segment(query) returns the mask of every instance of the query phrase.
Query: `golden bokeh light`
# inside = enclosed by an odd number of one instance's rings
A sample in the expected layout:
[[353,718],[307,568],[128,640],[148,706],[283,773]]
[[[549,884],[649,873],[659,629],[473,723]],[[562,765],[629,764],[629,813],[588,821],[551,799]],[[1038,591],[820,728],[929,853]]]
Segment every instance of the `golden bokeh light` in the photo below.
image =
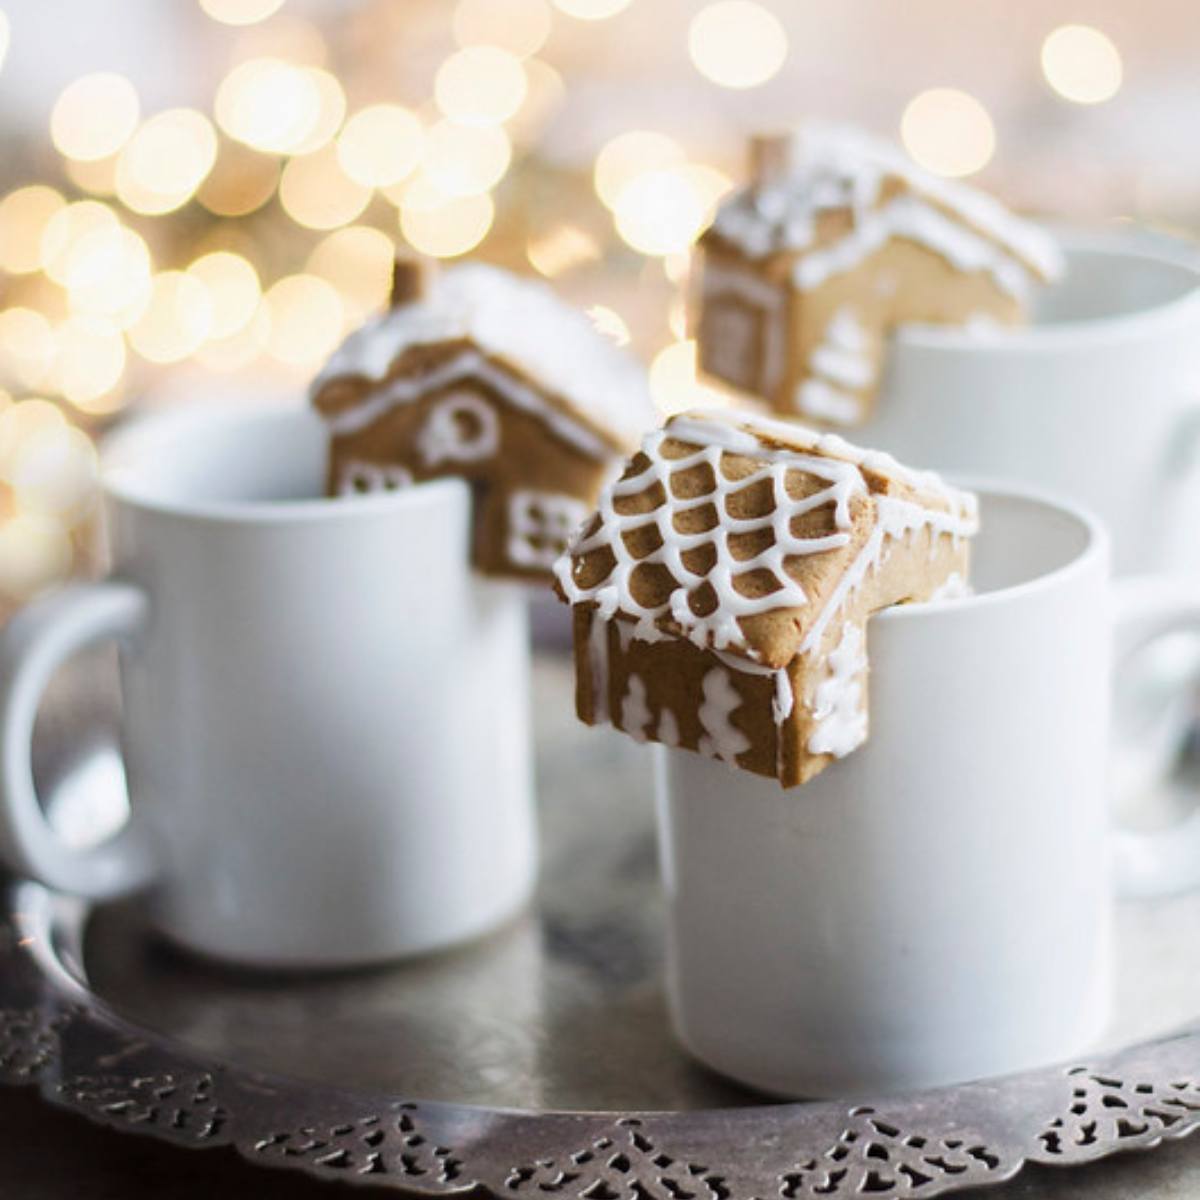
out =
[[346,113],[346,97],[340,81],[328,70],[309,68],[308,72],[316,87],[320,98],[319,114],[307,135],[290,153],[301,155],[312,153],[328,144],[336,137],[342,126]]
[[65,199],[55,190],[42,184],[20,188],[8,194],[0,203],[0,268],[11,274],[26,274],[39,270],[43,265],[42,242],[47,225],[65,206]]
[[253,265],[241,255],[226,251],[216,251],[202,256],[193,261],[187,269],[187,274],[201,282],[207,290],[212,308],[212,323],[207,337],[216,340],[228,338],[244,328],[252,321],[259,307],[262,293],[258,274]]
[[423,254],[443,258],[455,257],[464,254],[478,246],[486,236],[494,219],[494,206],[490,195],[486,193],[462,197],[448,197],[429,180],[423,177],[414,182],[404,196],[400,212],[400,227],[405,238],[414,249]]
[[82,191],[101,197],[113,197],[116,193],[116,177],[119,158],[115,156],[88,162],[69,159],[64,160],[64,170],[69,180]]
[[597,304],[588,308],[585,313],[590,319],[596,331],[619,346],[627,346],[631,340],[630,330],[624,319],[613,309],[607,306]]
[[130,343],[140,356],[150,362],[162,364],[180,361],[195,352],[209,336],[214,324],[213,306],[207,287],[198,279],[182,271],[166,271],[154,276],[150,301],[143,315],[128,331]]
[[39,262],[51,280],[67,287],[72,254],[84,238],[98,231],[119,229],[120,224],[115,213],[108,205],[98,201],[87,200],[73,203],[59,208],[45,224],[39,242]]
[[81,430],[65,425],[42,428],[29,437],[14,461],[9,481],[19,511],[53,517],[69,524],[75,523],[94,503],[98,469],[96,451],[92,442]]
[[51,138],[57,150],[67,158],[87,162],[108,158],[116,154],[135,132],[140,114],[140,102],[133,84],[123,76],[107,71],[82,76],[66,87],[54,105],[51,116]]
[[260,303],[251,321],[239,331],[228,337],[208,340],[194,355],[195,360],[210,370],[223,373],[242,371],[253,365],[267,347],[270,333],[270,311],[265,301]]
[[311,20],[292,13],[281,13],[267,24],[244,27],[237,34],[229,62],[234,65],[255,59],[270,58],[281,60],[298,66],[323,67],[328,64],[329,46],[320,28]]
[[75,313],[109,316],[123,329],[137,320],[149,299],[152,268],[150,253],[144,240],[136,232],[121,226],[103,226],[87,233],[76,241],[67,254],[63,270],[63,284],[68,290],[70,309]]
[[459,0],[453,16],[453,33],[458,44],[463,47],[478,44],[497,46],[521,58],[525,58],[537,53],[545,43],[550,33],[552,14],[546,0]]
[[527,79],[520,59],[508,51],[498,47],[485,45],[464,47],[448,57],[437,71],[434,90],[437,106],[445,116],[465,124],[492,125],[503,123],[519,110],[526,97]]
[[281,204],[291,219],[303,227],[318,230],[328,230],[351,223],[361,215],[371,200],[372,190],[347,176],[341,168],[336,148],[331,144],[313,154],[291,159],[283,170],[279,190]]
[[378,229],[356,224],[329,234],[312,250],[305,267],[306,272],[330,282],[337,290],[352,321],[358,321],[387,303],[391,289],[395,247],[393,239]]
[[555,6],[564,13],[581,20],[597,21],[613,17],[628,7],[632,0],[554,0]]
[[54,404],[47,400],[33,397],[6,406],[0,410],[0,480],[10,485],[23,452],[30,440],[43,430],[66,427],[66,419],[62,411]]
[[775,76],[783,66],[789,50],[786,29],[773,13],[753,0],[718,0],[699,11],[688,26],[688,51],[693,64],[704,77],[721,86],[732,89],[744,89],[762,85]]
[[10,376],[25,389],[41,388],[46,383],[54,362],[55,350],[55,337],[50,323],[42,313],[22,306],[16,306],[0,312],[0,359],[6,376]]
[[556,277],[583,265],[598,261],[601,257],[601,249],[595,238],[584,230],[572,225],[560,225],[543,235],[530,240],[527,249],[527,256],[532,266],[541,274],[549,278]]
[[983,104],[969,93],[954,88],[933,88],[920,93],[905,107],[900,126],[901,137],[907,151],[918,164],[937,174],[954,177],[970,175],[982,169],[993,158],[996,142],[992,119]]
[[661,415],[668,416],[695,408],[725,407],[731,402],[728,393],[700,382],[697,377],[697,348],[694,340],[682,340],[668,344],[654,356],[649,369],[649,384],[652,398]]
[[347,122],[337,141],[337,156],[342,170],[348,178],[365,187],[388,187],[399,183],[408,177],[420,163],[423,150],[423,129],[419,118],[408,109],[396,104],[375,104],[354,113]]
[[233,26],[243,26],[263,21],[278,11],[284,5],[284,0],[199,0],[200,6],[205,13],[216,21]]
[[104,401],[121,381],[126,365],[125,341],[113,321],[101,316],[77,315],[67,319],[55,331],[56,352],[52,377],[54,388],[81,410],[92,412],[110,411],[114,405]]
[[117,169],[117,194],[122,203],[133,211],[146,215],[159,215],[173,211],[189,201],[214,166],[217,153],[217,135],[210,121],[195,109],[175,108],[158,114],[143,123],[121,152]]
[[268,202],[274,194],[279,182],[280,166],[278,159],[271,155],[253,150],[238,142],[222,140],[215,166],[197,192],[197,199],[207,210],[217,216],[230,217],[244,216],[256,211]]
[[510,135],[517,145],[527,145],[536,141],[554,114],[558,111],[565,99],[566,87],[561,75],[556,69],[539,59],[529,58],[523,63],[526,79],[526,96],[520,108],[507,123]]
[[219,127],[231,137],[257,150],[274,153],[292,153],[304,144],[321,122],[324,102],[320,77],[315,69],[268,57],[251,59],[236,65],[219,85],[213,106]]
[[431,127],[426,138],[423,171],[436,186],[448,196],[467,196],[489,191],[503,178],[512,160],[512,146],[504,129],[498,126],[474,126],[443,119]]
[[1120,89],[1123,78],[1123,66],[1120,52],[1112,40],[1100,30],[1086,25],[1070,24],[1057,28],[1046,37],[1041,50],[1041,64],[1044,75],[1051,88],[1065,99],[1082,104],[1097,104],[1111,99]]
[[673,139],[663,134],[651,131],[633,130],[618,135],[607,142],[597,155],[593,175],[595,189],[602,202],[611,210],[615,207],[624,188],[638,176],[651,171],[662,170],[684,162],[685,156],[683,148]]
[[69,533],[60,520],[34,513],[23,513],[0,523],[0,593],[11,601],[20,603],[30,599],[42,591],[63,581],[69,575],[73,560],[73,546]]
[[267,348],[272,358],[285,365],[298,368],[311,368],[323,362],[334,350],[342,338],[345,314],[341,299],[332,284],[313,275],[299,274],[282,278],[267,291],[265,299],[271,314]]
[[656,170],[639,175],[622,189],[614,213],[617,232],[626,243],[642,254],[661,257],[685,252],[703,230],[710,217],[711,205],[690,177],[683,170]]

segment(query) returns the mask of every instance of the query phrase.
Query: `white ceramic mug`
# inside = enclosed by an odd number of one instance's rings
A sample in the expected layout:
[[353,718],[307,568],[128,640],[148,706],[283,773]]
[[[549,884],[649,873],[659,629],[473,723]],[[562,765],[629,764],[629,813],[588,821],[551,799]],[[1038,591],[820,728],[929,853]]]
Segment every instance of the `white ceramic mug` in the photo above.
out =
[[[112,579],[68,588],[17,614],[0,638],[0,848],[11,868],[58,889],[99,898],[144,888],[151,920],[169,938],[200,953],[254,966],[301,968],[346,966],[418,953],[477,935],[512,915],[528,898],[536,869],[528,721],[528,649],[524,599],[515,588],[478,581],[469,570],[470,495],[461,481],[445,481],[378,497],[322,500],[326,431],[309,410],[204,410],[152,419],[117,436],[104,451],[105,482],[115,565]],[[41,694],[51,673],[81,648],[108,638],[120,642],[124,756],[131,798],[130,822],[115,838],[89,851],[72,850],[57,837],[42,815],[30,772],[30,738]]]
[[[1094,1040],[1106,1017],[1109,984],[1110,844],[1105,787],[1113,610],[1106,534],[1086,513],[1031,494],[984,490],[972,572],[977,595],[961,600],[888,609],[869,622],[871,734],[864,746],[795,791],[695,754],[658,748],[660,845],[668,908],[668,992],[676,1032],[693,1055],[722,1073],[768,1092],[792,1096],[848,1096],[938,1085],[1032,1067],[1068,1056]],[[1162,593],[1120,627],[1125,642],[1200,618],[1200,604],[1181,611]]]
[[1068,265],[1062,280],[1039,293],[1033,323],[1027,329],[979,333],[959,328],[911,327],[900,330],[890,350],[882,392],[872,420],[858,432],[855,440],[931,468],[1030,483],[1086,505],[1106,523],[1113,540],[1114,569],[1118,575],[1170,571],[1195,578],[1200,572],[1200,539],[1193,534],[1200,520],[1200,251],[1192,245],[1126,228],[1092,232],[1064,230],[1058,234]]

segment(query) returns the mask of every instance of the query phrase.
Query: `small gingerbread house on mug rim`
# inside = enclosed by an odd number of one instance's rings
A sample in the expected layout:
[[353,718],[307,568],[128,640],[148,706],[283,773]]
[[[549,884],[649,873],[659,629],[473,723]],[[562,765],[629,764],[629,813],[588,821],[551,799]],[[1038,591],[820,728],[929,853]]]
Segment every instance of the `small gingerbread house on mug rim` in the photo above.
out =
[[547,580],[573,529],[585,519],[600,488],[656,418],[644,369],[545,286],[481,264],[463,264],[437,272],[421,260],[397,259],[391,307],[348,338],[313,383],[311,397],[331,432],[328,490],[341,495],[392,489],[444,476],[462,477],[474,493],[473,562],[487,573]]
[[752,182],[724,201],[701,241],[692,305],[701,369],[785,414],[836,425],[857,425],[869,417],[879,385],[887,335],[900,323],[1002,325],[1022,322],[1032,287],[1061,273],[1062,256],[1051,238],[983,192],[920,170],[895,147],[853,129],[812,124],[793,134],[756,139],[752,146]]
[[979,527],[974,497],[949,486],[934,474],[909,470],[884,453],[862,451],[833,435],[734,411],[706,411],[680,415],[649,435],[619,480],[605,489],[595,512],[556,567],[559,594],[573,607],[578,715],[588,724],[609,723],[638,739],[689,749],[795,787],[862,744],[867,735],[867,618],[883,606],[962,595],[967,577],[969,541]]

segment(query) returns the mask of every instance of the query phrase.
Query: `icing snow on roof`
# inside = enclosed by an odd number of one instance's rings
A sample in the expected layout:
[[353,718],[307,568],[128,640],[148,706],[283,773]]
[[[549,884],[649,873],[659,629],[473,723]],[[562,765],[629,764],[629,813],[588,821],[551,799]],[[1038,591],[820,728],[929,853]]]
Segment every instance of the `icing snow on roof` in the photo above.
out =
[[632,446],[656,420],[645,371],[637,360],[597,332],[585,315],[561,301],[549,287],[479,263],[446,268],[432,281],[428,294],[419,300],[386,311],[349,336],[313,383],[314,394],[333,379],[359,375],[382,381],[397,358],[411,347],[468,339],[484,353],[510,365],[546,392],[561,397],[589,422]]
[[[1061,274],[1063,257],[1052,238],[1034,225],[1018,217],[987,193],[922,170],[891,144],[851,128],[815,124],[804,127],[789,138],[780,168],[735,193],[719,210],[712,229],[754,258],[782,251],[830,253],[816,241],[816,219],[821,213],[849,208],[854,216],[854,230],[843,242],[850,248],[814,269],[797,264],[796,286],[813,287],[830,274],[850,267],[893,235],[910,238],[934,248],[964,269],[987,269],[1005,277],[998,280],[1008,290],[1019,290],[1013,271],[1030,271],[1046,280]],[[880,206],[881,187],[887,178],[902,180],[908,191]]]

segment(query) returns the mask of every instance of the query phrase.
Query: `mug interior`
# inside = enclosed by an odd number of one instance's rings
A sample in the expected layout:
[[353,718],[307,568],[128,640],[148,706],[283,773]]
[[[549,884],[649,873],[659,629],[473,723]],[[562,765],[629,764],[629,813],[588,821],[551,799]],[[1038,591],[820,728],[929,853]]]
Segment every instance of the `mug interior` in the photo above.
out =
[[971,552],[971,596],[934,605],[901,605],[876,614],[874,621],[908,620],[934,614],[946,604],[969,606],[1003,601],[1019,591],[1053,586],[1064,574],[1086,569],[1097,556],[1107,556],[1107,534],[1095,519],[1079,508],[1029,492],[959,481],[976,492],[980,503],[980,531],[973,540]]

